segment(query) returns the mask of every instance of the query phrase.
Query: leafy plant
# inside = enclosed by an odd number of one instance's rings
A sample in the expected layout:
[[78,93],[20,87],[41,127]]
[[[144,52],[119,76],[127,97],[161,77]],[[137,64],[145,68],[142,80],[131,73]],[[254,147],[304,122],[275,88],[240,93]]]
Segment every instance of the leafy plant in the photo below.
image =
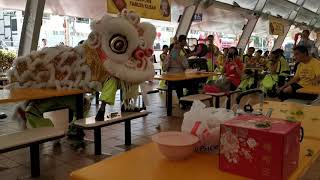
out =
[[0,50],[0,70],[2,70],[4,72],[11,68],[12,66],[13,61],[17,56],[15,52],[7,50],[1,49]]

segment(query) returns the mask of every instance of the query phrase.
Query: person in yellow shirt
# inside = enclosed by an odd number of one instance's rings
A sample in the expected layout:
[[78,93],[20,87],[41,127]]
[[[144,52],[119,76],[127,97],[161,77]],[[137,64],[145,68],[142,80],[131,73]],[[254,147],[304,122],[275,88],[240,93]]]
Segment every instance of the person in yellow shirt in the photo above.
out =
[[218,47],[214,45],[214,36],[212,35],[210,35],[207,37],[208,41],[208,52],[206,56],[207,60],[208,71],[213,72],[215,68],[217,57],[219,56],[220,52]]
[[242,59],[243,63],[248,64],[254,56],[253,55],[255,51],[255,48],[253,47],[249,47],[247,51],[247,54],[243,55]]
[[[304,46],[296,46],[294,49],[294,58],[300,63],[297,69],[297,71],[293,79],[279,89],[280,93],[279,99],[284,100],[291,96],[295,94],[297,90],[303,87],[312,86],[317,85],[318,87],[320,80],[320,61],[314,58],[310,57],[308,53],[308,49]],[[313,96],[312,99],[314,98]]]
[[223,48],[223,54],[219,54],[218,58],[217,59],[217,66],[219,67],[220,66],[221,67],[222,66],[223,68],[226,57],[227,59],[228,51],[230,49],[226,48]]

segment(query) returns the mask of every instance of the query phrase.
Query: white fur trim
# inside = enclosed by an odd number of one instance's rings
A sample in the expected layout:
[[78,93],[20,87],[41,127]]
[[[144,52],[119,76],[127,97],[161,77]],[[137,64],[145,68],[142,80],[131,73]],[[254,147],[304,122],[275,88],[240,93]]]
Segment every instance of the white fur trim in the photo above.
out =
[[112,74],[114,76],[122,80],[132,83],[140,83],[149,80],[153,79],[155,73],[154,70],[153,64],[149,61],[145,70],[141,71],[134,69],[130,69],[120,64],[116,63],[112,61],[106,61],[104,64],[104,66],[108,72]]
[[146,43],[149,48],[153,47],[153,44],[156,37],[156,28],[152,24],[145,22],[143,22],[139,24],[140,25],[138,26],[144,30],[143,39],[144,39]]

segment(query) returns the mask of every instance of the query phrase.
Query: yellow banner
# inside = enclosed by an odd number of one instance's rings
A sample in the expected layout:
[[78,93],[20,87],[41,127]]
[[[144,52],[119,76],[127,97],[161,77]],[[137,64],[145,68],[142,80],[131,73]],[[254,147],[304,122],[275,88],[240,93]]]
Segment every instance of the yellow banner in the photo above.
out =
[[271,35],[284,35],[284,23],[281,19],[273,18],[269,18],[269,31]]
[[171,0],[107,0],[107,11],[108,13],[117,14],[123,10],[124,9],[133,10],[138,13],[141,17],[160,20],[171,21]]

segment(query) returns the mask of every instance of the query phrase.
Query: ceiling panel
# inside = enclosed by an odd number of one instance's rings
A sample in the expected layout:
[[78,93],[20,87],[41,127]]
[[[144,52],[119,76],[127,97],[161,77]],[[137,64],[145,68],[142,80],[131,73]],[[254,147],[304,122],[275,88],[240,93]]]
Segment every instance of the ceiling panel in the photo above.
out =
[[238,4],[241,7],[246,9],[250,9],[252,10],[254,9],[256,4],[259,1],[257,0],[216,0],[218,1],[229,4],[233,5],[234,2]]
[[310,10],[314,12],[318,12],[317,11],[320,7],[320,0],[305,0],[305,2],[303,6],[305,8]]
[[271,0],[269,1],[268,1],[264,9],[263,10],[264,13],[270,13],[272,15],[276,16],[280,15],[282,18],[287,19],[292,11],[293,11],[299,7],[298,5],[291,3],[285,0]]
[[316,15],[316,14],[309,11],[305,9],[300,9],[295,20],[297,22],[302,23],[306,23],[308,25],[312,22],[316,21],[314,20],[320,17],[318,16],[320,15]]

